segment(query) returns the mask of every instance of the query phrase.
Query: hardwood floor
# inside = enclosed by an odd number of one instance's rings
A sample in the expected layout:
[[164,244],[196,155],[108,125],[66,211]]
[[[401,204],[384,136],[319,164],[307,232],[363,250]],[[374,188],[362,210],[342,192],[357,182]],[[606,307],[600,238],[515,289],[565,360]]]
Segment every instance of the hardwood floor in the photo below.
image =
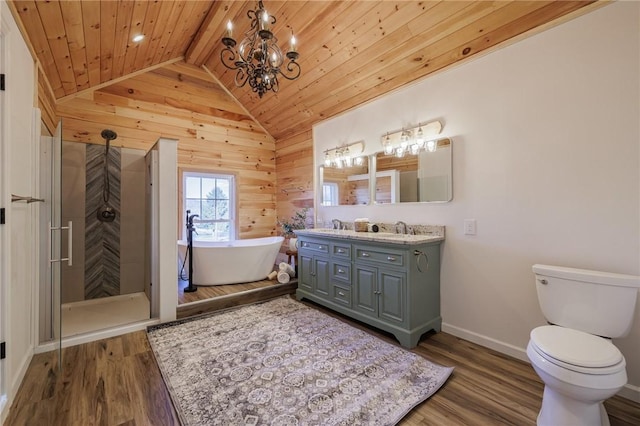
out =
[[[63,371],[58,371],[56,352],[38,354],[33,358],[6,422],[6,426],[21,425],[141,425],[166,426],[179,424],[169,396],[148,343],[144,331],[63,349]],[[432,333],[424,336],[414,352],[436,363],[455,367],[453,374],[437,393],[414,409],[402,420],[401,425],[534,425],[540,405],[543,387],[533,369],[526,363],[444,333]],[[612,426],[640,425],[640,405],[615,396],[606,403]],[[312,305],[355,326],[369,331],[385,340],[395,342],[391,337],[317,306]]]

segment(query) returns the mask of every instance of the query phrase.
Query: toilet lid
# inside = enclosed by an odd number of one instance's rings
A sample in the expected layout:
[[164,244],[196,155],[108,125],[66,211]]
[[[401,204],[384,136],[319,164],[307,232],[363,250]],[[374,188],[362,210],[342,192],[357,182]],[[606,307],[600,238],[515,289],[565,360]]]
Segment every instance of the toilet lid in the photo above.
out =
[[538,349],[548,356],[563,363],[578,367],[595,368],[611,367],[625,360],[621,353],[610,341],[600,337],[576,330],[557,326],[541,326],[531,331],[531,339]]

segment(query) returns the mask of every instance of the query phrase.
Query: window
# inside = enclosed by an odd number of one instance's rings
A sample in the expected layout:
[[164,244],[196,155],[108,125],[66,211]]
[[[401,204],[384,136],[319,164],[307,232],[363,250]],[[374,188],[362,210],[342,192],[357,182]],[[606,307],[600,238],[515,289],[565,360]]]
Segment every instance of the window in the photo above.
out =
[[[235,239],[235,180],[233,175],[190,172],[184,172],[183,177],[183,191],[184,197],[183,202],[184,210],[190,210],[190,215],[199,215],[193,221],[195,228],[193,236],[193,241],[229,241]],[[186,238],[186,225],[183,229]]]
[[322,206],[338,206],[338,184],[331,182],[324,183],[322,188],[323,192],[322,197]]

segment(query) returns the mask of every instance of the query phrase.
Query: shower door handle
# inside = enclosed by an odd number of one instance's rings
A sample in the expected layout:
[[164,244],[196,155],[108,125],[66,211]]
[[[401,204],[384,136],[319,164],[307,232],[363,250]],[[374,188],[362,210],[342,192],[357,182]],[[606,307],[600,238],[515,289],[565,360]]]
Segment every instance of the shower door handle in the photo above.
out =
[[[73,259],[72,250],[72,242],[73,234],[72,221],[68,221],[68,226],[64,227],[63,226],[55,227],[51,226],[51,222],[49,222],[49,258],[49,263],[60,262],[67,261],[68,266],[72,266],[72,257]],[[52,232],[57,230],[61,231],[64,230],[68,230],[68,255],[66,258],[52,259],[52,251],[51,246],[52,236]]]

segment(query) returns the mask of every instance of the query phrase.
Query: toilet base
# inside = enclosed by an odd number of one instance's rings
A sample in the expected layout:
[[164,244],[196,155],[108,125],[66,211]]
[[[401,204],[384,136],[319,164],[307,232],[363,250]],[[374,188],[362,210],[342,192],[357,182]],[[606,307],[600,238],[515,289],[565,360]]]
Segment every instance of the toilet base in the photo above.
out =
[[589,402],[579,401],[568,397],[552,389],[548,386],[545,386],[541,410],[537,418],[537,426],[544,426],[576,425],[585,426],[610,426],[608,415],[602,402]]

